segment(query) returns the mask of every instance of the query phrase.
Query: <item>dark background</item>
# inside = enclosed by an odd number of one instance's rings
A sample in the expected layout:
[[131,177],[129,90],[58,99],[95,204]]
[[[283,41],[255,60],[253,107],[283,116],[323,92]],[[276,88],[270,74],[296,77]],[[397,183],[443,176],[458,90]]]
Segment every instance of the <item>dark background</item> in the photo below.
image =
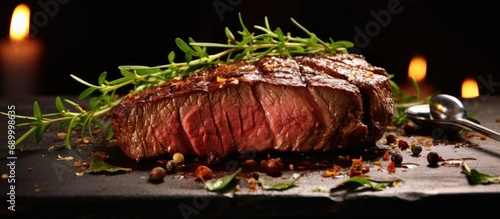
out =
[[[41,0],[37,1],[25,1],[31,8],[34,25],[32,35],[42,40],[45,46],[37,94],[51,95],[78,94],[86,88],[68,76],[74,74],[95,84],[100,73],[107,70],[109,80],[119,77],[117,65],[154,65],[167,64],[167,54],[173,50],[180,56],[174,40],[177,36],[186,40],[190,36],[197,41],[226,42],[224,28],[228,27],[235,33],[240,27],[237,13],[241,12],[246,26],[263,25],[264,16],[268,16],[271,26],[280,28],[297,36],[302,34],[290,21],[291,17],[323,39],[348,40],[356,43],[357,47],[353,53],[361,53],[374,65],[383,67],[391,74],[395,74],[396,83],[405,80],[409,63],[414,54],[423,54],[427,60],[427,80],[436,85],[441,92],[459,95],[462,81],[467,76],[486,79],[489,83],[481,85],[481,94],[500,94],[500,77],[497,73],[498,50],[496,9],[491,1],[421,1],[413,0],[351,1],[286,0],[266,1],[261,0],[151,1],[147,0],[137,1],[55,0]],[[22,1],[0,1],[0,37],[7,37],[13,9]],[[393,4],[399,4],[397,13],[390,13]]]

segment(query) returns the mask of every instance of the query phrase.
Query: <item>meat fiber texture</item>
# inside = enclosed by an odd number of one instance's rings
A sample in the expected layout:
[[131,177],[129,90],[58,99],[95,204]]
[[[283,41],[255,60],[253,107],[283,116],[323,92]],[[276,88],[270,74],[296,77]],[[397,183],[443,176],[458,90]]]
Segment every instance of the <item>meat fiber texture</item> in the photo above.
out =
[[125,155],[137,161],[168,156],[178,152],[187,156],[206,157],[211,156],[224,157],[238,153],[272,151],[304,153],[313,152],[328,152],[334,150],[373,146],[382,136],[393,115],[393,103],[391,86],[385,69],[370,65],[361,54],[339,54],[320,56],[298,56],[286,58],[266,57],[251,63],[243,61],[213,66],[198,71],[180,80],[174,80],[153,88],[126,96],[111,112],[112,123],[116,142]]

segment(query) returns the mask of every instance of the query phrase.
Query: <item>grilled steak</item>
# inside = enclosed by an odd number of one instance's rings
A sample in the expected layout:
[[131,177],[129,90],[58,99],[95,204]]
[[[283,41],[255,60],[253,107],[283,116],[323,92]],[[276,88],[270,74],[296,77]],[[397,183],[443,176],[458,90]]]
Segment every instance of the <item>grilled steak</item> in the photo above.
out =
[[113,129],[117,143],[125,155],[137,161],[169,155],[179,151],[187,156],[195,156],[204,157],[215,154],[221,157],[249,151],[261,151],[274,150],[288,152],[320,152],[346,148],[360,148],[371,146],[381,137],[393,114],[393,104],[391,87],[385,69],[370,65],[363,56],[354,54],[320,56],[298,56],[290,58],[266,57],[254,63],[248,63],[243,61],[209,67],[198,71],[181,80],[175,80],[141,92],[129,95],[118,105],[113,108],[111,113]]

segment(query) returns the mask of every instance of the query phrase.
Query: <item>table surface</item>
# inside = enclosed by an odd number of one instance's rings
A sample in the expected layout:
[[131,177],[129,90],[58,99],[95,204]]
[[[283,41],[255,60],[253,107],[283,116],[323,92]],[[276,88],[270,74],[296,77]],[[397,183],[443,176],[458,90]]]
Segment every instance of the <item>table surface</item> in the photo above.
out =
[[[40,144],[35,145],[31,137],[21,143],[16,150],[15,160],[9,159],[7,144],[7,117],[0,116],[0,139],[2,147],[0,151],[1,174],[9,174],[9,162],[15,161],[15,183],[10,183],[5,179],[0,180],[0,192],[8,201],[9,186],[15,185],[16,214],[7,210],[7,206],[0,208],[0,215],[21,216],[51,216],[55,212],[67,218],[131,218],[142,217],[197,218],[236,217],[284,218],[294,216],[310,216],[325,218],[335,216],[359,216],[394,213],[403,213],[405,218],[425,216],[433,209],[438,208],[440,212],[450,216],[463,214],[462,209],[473,209],[476,216],[492,210],[484,206],[489,202],[495,202],[500,196],[500,184],[473,185],[468,182],[460,165],[441,165],[429,168],[425,155],[431,151],[436,151],[443,159],[449,159],[452,164],[460,159],[469,158],[466,163],[473,169],[500,177],[500,143],[492,139],[467,138],[468,144],[443,143],[425,148],[419,156],[411,156],[409,150],[403,151],[403,163],[417,164],[411,168],[396,168],[396,173],[390,173],[385,169],[389,161],[382,161],[382,169],[374,161],[381,161],[380,157],[364,161],[371,165],[367,176],[378,179],[402,179],[402,185],[379,191],[368,191],[353,193],[330,193],[330,189],[347,179],[346,177],[335,178],[322,176],[324,170],[312,170],[303,175],[292,188],[282,191],[265,191],[259,188],[255,191],[249,190],[246,180],[240,180],[240,190],[221,193],[207,191],[191,174],[176,174],[166,175],[164,182],[155,184],[147,181],[149,171],[156,163],[138,163],[125,157],[116,146],[99,143],[94,143],[84,147],[75,147],[71,150],[65,149],[63,139],[54,135],[61,130],[51,126]],[[464,104],[480,123],[496,131],[500,131],[500,97],[492,96],[486,96],[471,100],[464,100]],[[89,161],[90,154],[96,151],[102,151],[110,155],[110,162],[120,166],[132,168],[132,172],[117,174],[86,174],[76,177],[75,172],[82,172],[80,168],[73,166],[76,160]],[[15,105],[17,115],[32,115],[33,100],[37,100],[42,108],[43,113],[55,112],[54,96],[0,99],[0,111],[7,112],[7,106]],[[410,142],[430,137],[423,135],[400,137]],[[381,141],[376,144],[377,149],[386,150],[390,148]],[[59,155],[63,157],[72,156],[74,161],[65,161],[57,160]],[[282,176],[289,176],[293,172],[285,171]],[[76,97],[64,97],[77,101]],[[23,129],[17,128],[18,134]],[[48,150],[52,145],[54,150]]]

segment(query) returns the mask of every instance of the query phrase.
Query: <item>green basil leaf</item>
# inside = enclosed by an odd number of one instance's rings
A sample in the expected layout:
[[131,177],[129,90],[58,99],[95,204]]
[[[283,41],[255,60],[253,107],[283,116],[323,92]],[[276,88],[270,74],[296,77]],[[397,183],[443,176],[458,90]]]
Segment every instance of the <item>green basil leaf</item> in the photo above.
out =
[[261,185],[264,190],[285,190],[295,185],[295,182],[302,176],[299,176],[295,178],[290,179],[286,179],[275,177],[271,177],[266,174],[260,173],[259,172],[258,181],[260,185]]
[[110,173],[123,172],[131,172],[132,170],[131,168],[127,168],[115,166],[108,163],[102,160],[99,156],[94,155],[91,157],[91,161],[90,166],[86,171],[88,173],[108,172]]
[[467,177],[467,178],[471,184],[485,184],[496,183],[500,183],[500,176],[495,176],[485,173],[480,172],[475,169],[470,169],[466,163],[467,162],[462,162],[462,167]]
[[240,168],[236,170],[233,174],[223,177],[212,179],[205,181],[205,188],[209,190],[209,191],[220,190],[226,187],[242,170],[241,166]]
[[399,186],[402,182],[401,180],[397,179],[395,180],[379,181],[367,178],[361,177],[350,177],[349,179],[341,183],[335,187],[331,189],[331,193],[340,190],[345,190],[348,192],[356,192],[368,190],[375,191],[381,191],[389,187]]

